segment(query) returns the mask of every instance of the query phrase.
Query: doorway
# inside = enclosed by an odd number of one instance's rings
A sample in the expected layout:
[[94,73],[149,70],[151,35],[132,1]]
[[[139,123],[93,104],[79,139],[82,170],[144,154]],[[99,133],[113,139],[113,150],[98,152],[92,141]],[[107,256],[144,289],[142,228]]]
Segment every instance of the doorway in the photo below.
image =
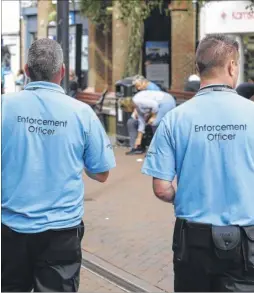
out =
[[161,12],[158,8],[151,12],[150,17],[145,20],[144,25],[144,32],[143,55],[142,70],[145,77],[150,80],[166,88],[170,88],[171,84],[171,18],[170,13],[168,10],[169,3],[172,1],[165,0]]

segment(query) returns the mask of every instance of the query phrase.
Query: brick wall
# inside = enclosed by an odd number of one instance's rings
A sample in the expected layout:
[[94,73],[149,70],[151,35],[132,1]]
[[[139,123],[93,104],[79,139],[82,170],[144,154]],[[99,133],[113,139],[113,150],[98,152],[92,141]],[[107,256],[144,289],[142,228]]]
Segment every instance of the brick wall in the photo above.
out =
[[112,25],[108,33],[104,34],[100,28],[95,26],[90,22],[89,27],[89,68],[88,87],[94,88],[96,92],[97,91],[103,91],[107,85],[110,91],[115,89],[115,82],[120,79],[121,79],[123,74],[128,46],[128,27],[122,23],[122,21],[118,19],[119,15],[119,11],[116,3],[113,7],[112,16]]
[[[101,32],[91,25],[89,29],[89,87],[94,87],[98,91],[103,90],[106,84],[111,85],[113,91],[115,82],[122,78],[128,49],[128,37],[129,29],[118,18],[119,11],[117,5],[114,4],[112,18],[112,38],[103,36]],[[195,12],[190,1],[184,1],[178,2],[180,5],[175,1],[177,5],[171,5],[171,38],[172,78],[172,88],[175,89],[183,90],[185,81],[188,77],[190,75],[195,72],[195,67],[194,63],[195,55]]]
[[183,90],[184,86],[184,82],[189,75],[195,72],[195,12],[190,5],[183,7],[172,6],[171,15],[171,31],[172,39],[171,44],[172,52],[171,50],[172,62],[172,88],[174,89]]

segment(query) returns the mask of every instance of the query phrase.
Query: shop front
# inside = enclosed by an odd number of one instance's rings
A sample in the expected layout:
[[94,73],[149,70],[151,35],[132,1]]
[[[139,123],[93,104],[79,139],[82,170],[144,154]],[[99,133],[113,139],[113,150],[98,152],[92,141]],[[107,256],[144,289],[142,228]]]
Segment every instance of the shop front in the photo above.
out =
[[200,37],[202,38],[207,35],[216,33],[220,33],[228,35],[234,38],[239,42],[240,48],[240,72],[238,82],[239,83],[243,82],[254,76],[254,11],[249,8],[251,1],[213,1],[206,4],[201,8],[200,17]]

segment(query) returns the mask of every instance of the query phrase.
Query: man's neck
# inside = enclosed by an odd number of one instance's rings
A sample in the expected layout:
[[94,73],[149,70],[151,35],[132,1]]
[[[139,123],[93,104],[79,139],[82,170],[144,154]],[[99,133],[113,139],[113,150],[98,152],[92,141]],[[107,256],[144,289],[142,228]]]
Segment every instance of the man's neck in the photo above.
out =
[[211,85],[226,85],[232,87],[231,83],[229,82],[225,79],[220,79],[222,78],[218,79],[214,78],[212,79],[201,79],[200,88],[201,88]]

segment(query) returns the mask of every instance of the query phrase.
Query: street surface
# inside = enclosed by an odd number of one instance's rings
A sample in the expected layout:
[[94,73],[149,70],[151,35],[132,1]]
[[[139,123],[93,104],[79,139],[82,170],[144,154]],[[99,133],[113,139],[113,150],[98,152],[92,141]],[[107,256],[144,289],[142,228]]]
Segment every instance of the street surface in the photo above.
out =
[[[173,206],[159,200],[153,195],[152,188],[152,178],[141,174],[140,169],[143,162],[137,162],[137,159],[144,159],[144,155],[138,156],[125,156],[126,148],[115,148],[115,152],[117,163],[117,168],[113,169],[107,183],[101,184],[93,181],[85,177],[86,186],[85,197],[85,210],[84,221],[86,228],[82,246],[84,250],[95,255],[116,267],[137,277],[167,292],[172,292],[173,288],[172,253],[172,237],[174,222]],[[89,285],[85,291],[90,291]]]
[[79,292],[83,292],[81,293],[87,292],[106,293],[111,292],[116,293],[120,293],[125,292],[116,286],[86,270],[82,268],[81,270],[80,279],[80,285],[78,293]]

